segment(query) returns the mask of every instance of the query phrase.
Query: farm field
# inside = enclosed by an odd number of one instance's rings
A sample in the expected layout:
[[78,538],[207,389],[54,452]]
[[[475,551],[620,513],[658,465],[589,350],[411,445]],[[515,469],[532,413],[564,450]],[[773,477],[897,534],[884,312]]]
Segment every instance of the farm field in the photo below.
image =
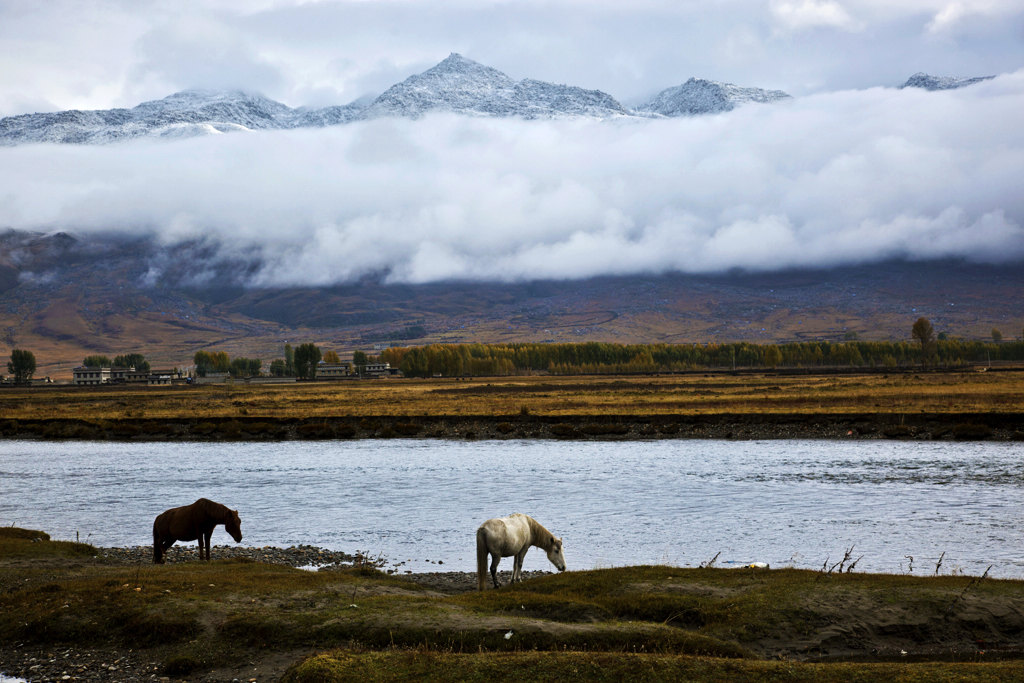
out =
[[537,376],[458,379],[395,379],[262,385],[239,382],[233,384],[165,387],[100,386],[96,387],[60,385],[30,388],[4,387],[0,392],[0,416],[10,420],[154,418],[285,418],[407,416],[629,416],[727,414],[901,414],[928,413],[972,414],[1024,412],[1024,372],[965,372],[843,374],[711,373],[649,376]]
[[439,438],[827,438],[1024,439],[1024,372],[965,372],[868,374],[709,373],[649,376],[535,376],[468,379],[400,379],[297,383],[269,385],[243,383],[168,387],[133,387],[129,386],[4,388],[0,393],[0,435],[7,438],[166,439],[218,440],[428,437]]

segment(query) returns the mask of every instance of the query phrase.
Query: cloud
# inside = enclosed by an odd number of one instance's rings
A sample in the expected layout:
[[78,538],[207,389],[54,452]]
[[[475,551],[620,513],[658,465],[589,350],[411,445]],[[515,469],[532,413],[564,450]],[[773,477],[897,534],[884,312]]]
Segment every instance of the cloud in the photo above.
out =
[[1024,260],[1024,199],[1018,184],[1024,173],[1024,132],[1017,121],[1024,108],[1024,70],[964,89],[940,92],[878,88],[810,96],[771,105],[749,105],[719,116],[637,121],[520,121],[437,115],[418,120],[386,119],[324,129],[237,133],[171,142],[142,141],[98,147],[41,145],[0,149],[0,226],[37,230],[116,231],[155,235],[172,255],[188,239],[217,244],[224,258],[256,259],[259,265],[246,276],[249,285],[325,285],[381,274],[393,282],[426,282],[453,279],[521,280],[618,274],[816,267],[894,259],[963,258],[986,263]]
[[848,30],[856,30],[862,26],[859,22],[855,21],[842,5],[833,0],[773,0],[770,5],[772,15],[781,26],[789,30],[800,30],[824,27]]

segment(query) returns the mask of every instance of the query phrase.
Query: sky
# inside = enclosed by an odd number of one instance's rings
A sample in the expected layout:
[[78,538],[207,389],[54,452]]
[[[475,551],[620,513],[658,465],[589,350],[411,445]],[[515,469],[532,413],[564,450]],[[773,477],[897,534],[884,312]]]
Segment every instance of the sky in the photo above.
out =
[[[264,265],[252,275],[251,285],[329,284],[383,271],[393,281],[583,277],[602,274],[814,267],[898,258],[965,258],[986,263],[1024,259],[1024,131],[1024,2],[999,0],[767,0],[664,1],[550,0],[151,2],[144,0],[0,0],[0,116],[42,111],[130,106],[188,88],[242,88],[295,106],[339,104],[381,91],[456,52],[518,78],[532,78],[604,90],[629,106],[692,76],[788,91],[795,99],[771,105],[750,105],[722,115],[658,121],[518,121],[435,115],[416,121],[387,119],[314,130],[251,132],[176,141],[142,141],[94,147],[40,145],[0,149],[0,228],[151,233],[170,248],[186,238],[217,241],[226,255],[258,256]],[[952,92],[895,88],[918,70],[938,75],[999,75],[995,80]]]
[[456,52],[518,78],[531,78],[604,90],[629,105],[693,76],[786,91],[796,95],[843,89],[898,85],[915,72],[968,76],[1007,73],[1023,67],[1024,3],[1019,0],[535,0],[211,0],[45,0],[0,0],[0,115],[133,105],[191,87],[236,88],[257,91],[292,106],[342,104],[382,90]]

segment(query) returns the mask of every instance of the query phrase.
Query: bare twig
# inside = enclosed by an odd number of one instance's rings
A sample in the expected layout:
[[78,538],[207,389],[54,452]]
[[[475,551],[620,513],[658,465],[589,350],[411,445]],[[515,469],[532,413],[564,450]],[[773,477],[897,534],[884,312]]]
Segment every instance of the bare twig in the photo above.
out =
[[838,566],[839,573],[842,573],[843,569],[843,565],[851,558],[854,545],[850,547],[850,548],[846,550],[842,559],[838,562],[832,565],[832,567],[827,571],[830,575]]
[[846,570],[846,573],[851,573],[856,565],[864,556],[865,555],[861,555],[848,566]]
[[965,596],[970,589],[978,585],[987,578],[990,571],[993,565],[989,565],[981,577],[974,577],[964,588],[961,592],[949,605],[946,610],[947,616],[954,608]]
[[721,553],[720,550],[717,554],[708,561],[699,565],[700,568],[711,568],[716,562]]
[[938,575],[944,558],[945,552],[943,551],[938,559],[935,570],[935,575]]
[[912,573],[913,571],[913,567],[914,557],[911,555],[905,555],[905,558],[909,561],[907,573]]

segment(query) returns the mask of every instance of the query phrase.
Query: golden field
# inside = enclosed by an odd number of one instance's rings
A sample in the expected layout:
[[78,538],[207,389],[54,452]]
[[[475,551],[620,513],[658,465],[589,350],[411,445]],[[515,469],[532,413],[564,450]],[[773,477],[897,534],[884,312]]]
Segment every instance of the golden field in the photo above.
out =
[[423,417],[452,416],[616,416],[745,414],[750,415],[794,414],[803,415],[862,414],[875,415],[1024,413],[1024,372],[1008,371],[972,372],[968,371],[877,374],[747,374],[709,373],[663,376],[537,376],[461,379],[410,379],[360,380],[267,385],[241,383],[169,387],[102,386],[98,387],[53,386],[26,388],[4,387],[0,392],[0,418],[17,420],[158,418],[167,419],[198,419],[243,417],[275,419],[294,418],[398,416]]

